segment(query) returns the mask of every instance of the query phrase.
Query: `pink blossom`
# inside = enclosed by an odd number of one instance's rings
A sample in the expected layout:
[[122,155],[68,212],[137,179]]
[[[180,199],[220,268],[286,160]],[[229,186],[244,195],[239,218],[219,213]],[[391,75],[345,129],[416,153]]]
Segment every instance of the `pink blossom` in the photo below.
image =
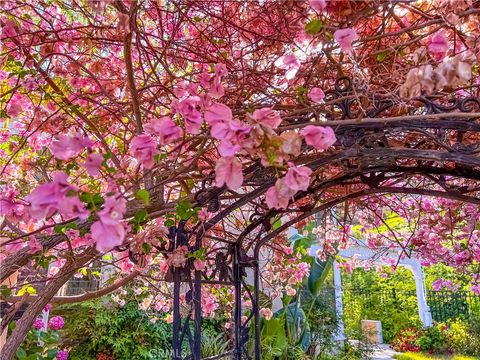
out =
[[279,114],[270,107],[265,107],[267,108],[262,108],[257,110],[253,112],[252,117],[253,119],[262,124],[268,126],[272,128],[276,128],[281,124],[282,120]]
[[186,246],[181,246],[183,247],[178,248],[171,253],[168,257],[168,265],[175,267],[181,267],[185,266],[187,259],[188,250]]
[[209,107],[205,114],[205,118],[207,122],[211,127],[210,132],[213,137],[221,141],[221,142],[218,148],[219,152],[222,157],[230,157],[237,153],[241,148],[240,144],[244,141],[246,137],[250,132],[252,127],[249,125],[245,124],[238,120],[232,118],[232,112],[228,107],[222,104],[216,103]]
[[222,97],[225,93],[223,86],[221,83],[221,81],[220,77],[216,76],[215,76],[212,84],[209,88],[209,93],[213,98],[217,99]]
[[474,284],[476,285],[472,285],[470,289],[473,293],[479,296],[480,296],[480,284]]
[[296,192],[299,191],[307,191],[310,181],[310,177],[312,170],[305,166],[298,167],[293,165],[294,164],[289,163],[290,167],[284,179],[284,184],[292,190]]
[[260,314],[264,316],[266,320],[270,320],[273,316],[273,312],[268,308],[263,308],[261,309],[260,310]]
[[62,316],[54,316],[49,320],[48,325],[52,330],[59,330],[63,328],[64,326],[64,318],[63,320]]
[[163,118],[153,120],[145,126],[146,130],[155,135],[159,136],[159,141],[161,145],[165,145],[169,144],[182,137],[183,133],[182,129],[178,126],[175,123],[170,117],[161,117]]
[[198,216],[199,220],[205,221],[211,218],[212,214],[206,208],[202,208],[198,213]]
[[39,330],[43,329],[44,327],[44,323],[42,319],[40,318],[36,318],[32,326],[34,329]]
[[150,169],[155,165],[154,158],[157,152],[157,145],[154,139],[149,135],[145,134],[135,136],[131,141],[130,146],[130,154],[138,160],[145,168]]
[[321,11],[325,10],[327,6],[326,0],[309,0],[309,3],[312,8],[316,10]]
[[113,248],[122,244],[125,236],[125,229],[121,221],[126,210],[126,200],[120,197],[116,198],[112,196],[106,199],[103,209],[97,213],[99,220],[92,224],[91,229],[91,234],[94,241],[96,241],[96,247],[98,251],[105,252]]
[[159,265],[159,269],[161,273],[166,274],[168,272],[169,268],[168,262],[166,261],[161,261]]
[[300,67],[300,63],[296,57],[292,54],[288,54],[288,55],[283,56],[276,60],[275,62],[275,66],[281,69],[283,69],[287,70],[285,77],[288,81],[294,78]]
[[61,172],[56,174],[56,175],[51,183],[43,184],[34,189],[25,199],[30,202],[29,213],[35,219],[47,218],[53,215],[57,210],[67,216],[78,216],[81,218],[86,218],[88,213],[80,201],[77,196],[67,196],[69,191],[74,189],[67,181],[68,176],[65,173]]
[[42,244],[37,240],[35,236],[30,236],[28,243],[29,250],[28,251],[29,254],[34,254],[42,250],[43,248]]
[[328,148],[333,145],[336,141],[335,133],[331,127],[324,127],[312,125],[308,125],[301,131],[301,135],[304,137],[307,144],[312,146],[318,150],[324,150]]
[[37,83],[33,77],[28,77],[28,78],[24,80],[23,85],[25,89],[29,91],[33,91],[37,89],[38,88],[38,84]]
[[214,67],[214,74],[217,76],[222,77],[228,74],[228,71],[226,65],[222,63],[216,63]]
[[357,40],[358,38],[357,32],[353,29],[349,28],[344,28],[346,29],[339,29],[334,32],[334,37],[336,41],[339,45],[342,50],[346,52],[351,52],[352,50],[352,45],[353,41]]
[[173,92],[176,97],[180,98],[188,94],[188,91],[187,91],[189,83],[185,81],[181,81],[175,85],[173,89]]
[[200,271],[202,271],[205,267],[205,261],[201,259],[195,259],[193,263],[195,270]]
[[68,360],[68,357],[69,353],[65,350],[61,350],[57,352],[56,356],[56,360]]
[[17,34],[16,26],[15,25],[14,21],[7,19],[5,22],[5,23],[2,28],[1,35],[2,38],[11,38],[16,36]]
[[242,167],[240,161],[234,157],[221,157],[217,162],[215,169],[215,182],[217,187],[221,187],[225,185],[232,190],[239,188],[243,183],[243,178]]
[[100,252],[105,252],[113,248],[122,244],[125,236],[125,229],[121,223],[110,224],[99,221],[96,222],[91,225],[91,233],[92,237],[96,242],[96,249]]
[[85,163],[85,167],[87,171],[88,174],[92,176],[97,176],[100,172],[99,170],[104,160],[104,159],[103,155],[96,153],[92,153],[87,156]]
[[64,134],[59,135],[51,144],[49,148],[55,158],[60,160],[64,160],[66,161],[82,152],[86,147],[90,147],[95,143],[87,137],[82,136],[79,132],[71,136]]
[[24,109],[22,105],[20,103],[16,102],[10,102],[6,110],[8,115],[13,118],[17,117],[22,113]]
[[205,115],[205,119],[207,123],[211,126],[215,123],[217,122],[221,122],[228,121],[233,119],[233,117],[231,109],[227,106],[223,104],[218,103],[214,103],[206,110]]
[[320,102],[325,98],[325,94],[321,88],[315,87],[313,88],[312,88],[308,94],[308,96],[312,101],[316,102]]
[[285,184],[284,179],[278,179],[275,184],[275,185],[269,188],[266,193],[265,198],[268,208],[286,209],[291,198],[295,195],[296,191],[293,190]]
[[17,193],[13,187],[9,185],[7,185],[0,195],[0,215],[4,215],[9,220],[14,222],[25,218],[25,205],[17,200],[15,198]]
[[170,324],[173,323],[173,314],[168,314],[164,319],[166,323]]
[[438,279],[432,282],[432,289],[435,291],[439,291],[445,285],[443,284],[444,280],[442,279]]
[[202,310],[204,313],[204,314],[208,316],[214,313],[214,311],[218,308],[218,304],[217,303],[211,296],[207,296],[202,299]]
[[192,96],[185,99],[181,101],[176,103],[175,108],[182,116],[184,120],[185,124],[185,128],[188,133],[194,134],[198,134],[200,131],[202,120],[201,113],[197,109],[198,103],[199,105],[200,98],[196,96]]
[[428,46],[428,49],[430,53],[435,60],[440,61],[445,57],[449,49],[449,43],[447,38],[443,32],[438,32],[431,37],[430,42]]

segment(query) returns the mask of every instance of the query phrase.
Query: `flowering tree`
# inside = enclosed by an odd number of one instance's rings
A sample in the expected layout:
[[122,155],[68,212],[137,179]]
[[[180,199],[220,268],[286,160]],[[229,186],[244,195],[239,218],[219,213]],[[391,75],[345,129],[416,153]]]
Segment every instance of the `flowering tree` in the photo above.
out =
[[[262,245],[271,246],[272,269],[267,271],[276,294],[301,281],[307,269],[282,236],[282,232],[313,217],[317,213],[344,203],[344,215],[358,213],[373,220],[384,211],[368,205],[377,194],[409,194],[414,200],[403,197],[393,205],[403,217],[420,216],[421,196],[441,197],[474,205],[473,220],[445,245],[445,237],[452,222],[443,222],[438,236],[430,236],[429,224],[446,218],[422,221],[413,241],[400,241],[407,249],[411,244],[429,260],[432,248],[440,247],[453,256],[444,258],[455,265],[461,260],[478,275],[478,186],[480,163],[477,156],[480,127],[478,120],[479,1],[468,0],[439,0],[426,3],[369,1],[331,1],[323,0],[274,2],[190,1],[7,1],[2,1],[1,106],[2,137],[1,154],[1,281],[33,265],[36,276],[10,299],[15,310],[24,303],[30,304],[2,350],[2,358],[10,359],[45,305],[51,301],[79,301],[113,292],[135,277],[171,280],[177,268],[189,268],[197,275],[222,276],[221,255],[227,244],[236,244],[257,260]],[[109,265],[117,279],[100,291],[73,299],[57,300],[53,296],[67,280],[96,260]],[[347,233],[334,228],[326,251],[332,255],[348,238]],[[295,282],[273,276],[290,256]],[[212,289],[203,299],[204,311],[211,314],[219,298]],[[430,202],[431,212],[444,211],[451,203]],[[191,236],[178,247],[179,223]],[[164,296],[153,304],[168,311],[171,300]],[[16,286],[1,285],[5,296]],[[464,208],[456,216],[472,214],[472,208]],[[3,317],[1,326],[5,329],[12,317]],[[465,231],[474,234],[465,242]],[[422,234],[429,233],[428,245]]]

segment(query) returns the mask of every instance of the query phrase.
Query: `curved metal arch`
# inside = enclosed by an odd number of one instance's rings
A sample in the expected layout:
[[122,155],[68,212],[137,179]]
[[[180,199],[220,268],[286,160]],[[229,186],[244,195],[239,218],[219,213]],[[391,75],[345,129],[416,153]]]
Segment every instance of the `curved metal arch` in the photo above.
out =
[[[259,255],[261,247],[296,223],[326,209],[350,200],[381,193],[396,193],[438,196],[480,205],[480,198],[475,195],[480,189],[480,125],[480,102],[478,98],[421,97],[405,103],[394,97],[372,95],[349,78],[339,78],[333,90],[326,92],[326,105],[319,113],[307,112],[284,118],[287,124],[282,130],[296,129],[311,124],[311,118],[318,119],[314,124],[333,126],[338,139],[332,152],[311,154],[310,149],[304,145],[304,154],[297,159],[298,163],[311,168],[315,175],[308,190],[297,194],[292,200],[291,205],[313,196],[311,203],[296,208],[297,216],[273,230],[271,220],[291,210],[268,209],[265,204],[256,202],[276,181],[275,172],[263,168],[257,160],[244,171],[244,185],[253,188],[222,208],[221,196],[227,192],[226,188],[207,188],[205,182],[195,198],[196,204],[218,212],[208,221],[196,224],[187,234],[186,239],[195,236],[194,245],[189,245],[193,251],[201,247],[205,234],[235,210],[245,206],[253,208],[250,222],[234,240],[224,239],[225,246],[217,252],[215,259],[216,269],[211,277],[200,271],[193,271],[193,266],[172,269],[175,289],[174,314],[174,359],[200,359],[201,292],[202,284],[220,284],[233,287],[235,296],[233,349],[216,358],[232,357],[236,359],[251,358],[246,348],[251,324],[254,330],[254,359],[260,359],[259,299]],[[181,282],[188,287],[186,301],[191,309],[182,323],[179,300]],[[245,292],[253,304],[246,320],[242,320],[242,296]],[[412,187],[409,181],[420,176],[430,182],[422,188]],[[336,196],[332,190],[343,185],[354,189],[349,193]],[[254,272],[253,289],[245,280],[247,268]],[[188,339],[190,353],[183,357],[181,350],[184,337]],[[335,176],[325,177],[323,169],[341,169]],[[189,243],[179,240],[176,234],[175,247]],[[403,186],[392,186],[392,181],[403,182]],[[321,194],[329,194],[320,204]],[[193,335],[189,324],[193,318]],[[452,183],[452,179],[465,179],[459,182]],[[320,122],[320,113],[326,122]]]

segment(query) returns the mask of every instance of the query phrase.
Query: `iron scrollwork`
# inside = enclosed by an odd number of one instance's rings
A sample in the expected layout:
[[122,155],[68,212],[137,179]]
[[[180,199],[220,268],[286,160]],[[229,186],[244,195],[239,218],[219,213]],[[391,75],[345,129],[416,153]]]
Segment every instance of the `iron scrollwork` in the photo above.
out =
[[[313,169],[334,164],[343,168],[344,174],[336,179],[316,179],[308,191],[297,195],[306,196],[316,188],[321,189],[342,184],[354,179],[364,186],[373,189],[384,186],[396,176],[413,175],[423,172],[449,192],[449,184],[441,182],[442,176],[451,175],[480,180],[480,168],[476,154],[480,152],[479,141],[480,128],[479,117],[449,118],[449,114],[457,112],[476,113],[480,108],[480,100],[476,98],[421,97],[402,102],[395,96],[374,96],[366,89],[349,78],[343,77],[336,81],[334,89],[326,91],[324,116],[326,120],[336,120],[335,131],[338,142],[334,145],[337,153],[322,155],[307,165]],[[260,359],[259,291],[260,285],[258,258],[258,250],[273,231],[270,220],[275,214],[260,201],[255,203],[248,223],[262,227],[263,239],[260,235],[244,243],[242,238],[234,242],[225,240],[209,257],[213,268],[210,274],[195,270],[190,260],[184,267],[171,267],[167,278],[174,283],[173,360],[201,359],[201,299],[202,285],[211,284],[233,287],[234,299],[233,319],[234,325],[233,348],[213,358]],[[170,248],[165,250],[172,252],[186,245],[189,251],[197,251],[201,246],[205,231],[201,224],[188,231],[184,221],[169,229]],[[227,215],[218,198],[225,189],[205,186],[213,180],[212,173],[195,196],[196,204],[218,214],[206,223],[212,226]],[[264,186],[266,182],[274,182],[271,170],[253,166],[254,176],[246,170],[246,183],[250,186]],[[308,112],[292,120],[291,124],[308,123],[313,115]],[[180,308],[181,290],[185,295],[185,301],[189,311],[181,313]],[[253,286],[247,282],[247,271],[253,273]],[[314,208],[314,204],[310,204],[301,211],[308,212]],[[454,168],[440,165],[447,162],[456,164]],[[245,295],[252,306],[246,310]],[[408,121],[408,116],[418,116],[416,121]],[[249,255],[248,249],[255,248],[254,257]],[[185,343],[189,354],[181,354]],[[249,351],[246,346],[251,343],[254,352]],[[389,116],[390,122],[381,121]],[[361,121],[369,117],[368,123]]]

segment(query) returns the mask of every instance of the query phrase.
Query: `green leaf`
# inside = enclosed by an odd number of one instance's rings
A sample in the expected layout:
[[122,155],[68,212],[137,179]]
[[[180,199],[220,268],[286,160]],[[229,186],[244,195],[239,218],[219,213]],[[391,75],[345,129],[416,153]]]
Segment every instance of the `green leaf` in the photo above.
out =
[[281,227],[282,223],[281,219],[279,219],[275,221],[272,225],[272,230],[276,230]]
[[331,255],[327,260],[319,263],[317,261],[313,261],[313,264],[311,268],[308,280],[308,287],[311,293],[316,297],[317,297],[328,274],[333,264],[334,259]]
[[309,324],[308,319],[303,309],[301,308],[299,303],[290,303],[285,310],[286,318],[286,323],[289,327],[290,331],[289,332],[290,336],[294,336],[294,340],[296,340],[296,343],[300,345],[305,352],[310,345],[311,339],[310,327]]
[[278,318],[273,318],[269,320],[264,320],[262,323],[262,328],[261,332],[262,340],[262,344],[269,345],[272,351],[274,356],[281,356],[287,346],[287,339],[285,331],[285,317],[280,317]]
[[11,295],[12,291],[9,287],[5,285],[1,285],[0,288],[0,290],[1,298],[4,299],[8,298]]
[[135,213],[134,218],[137,223],[141,223],[145,221],[147,217],[147,211],[143,209],[140,209]]
[[19,359],[23,359],[27,357],[27,354],[25,350],[21,347],[19,347],[16,352],[16,354],[15,352],[17,358]]
[[382,51],[384,52],[379,53],[376,58],[378,62],[383,62],[386,58],[388,54],[388,52],[386,51]]
[[321,30],[323,26],[323,22],[321,20],[317,19],[310,21],[305,27],[305,32],[306,30],[307,34],[312,35],[317,33]]
[[47,359],[54,359],[54,358],[56,355],[58,351],[57,349],[52,349],[54,348],[47,350]]
[[182,220],[188,220],[190,217],[195,215],[196,213],[195,209],[192,209],[192,205],[189,201],[183,200],[178,203],[176,208],[177,216]]
[[148,191],[144,189],[141,189],[136,192],[135,197],[136,199],[143,200],[144,204],[148,206],[150,203],[150,196]]

